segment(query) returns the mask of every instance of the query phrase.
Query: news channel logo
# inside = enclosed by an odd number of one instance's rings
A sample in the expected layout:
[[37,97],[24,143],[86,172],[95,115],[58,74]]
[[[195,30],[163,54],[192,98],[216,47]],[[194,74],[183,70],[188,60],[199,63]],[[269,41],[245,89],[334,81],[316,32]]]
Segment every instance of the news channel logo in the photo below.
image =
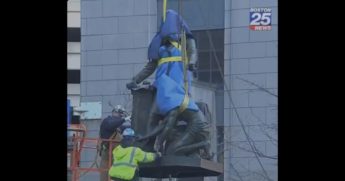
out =
[[272,28],[271,24],[272,12],[271,8],[251,8],[250,11],[250,23],[249,27],[251,30],[258,31],[268,31],[272,29]]

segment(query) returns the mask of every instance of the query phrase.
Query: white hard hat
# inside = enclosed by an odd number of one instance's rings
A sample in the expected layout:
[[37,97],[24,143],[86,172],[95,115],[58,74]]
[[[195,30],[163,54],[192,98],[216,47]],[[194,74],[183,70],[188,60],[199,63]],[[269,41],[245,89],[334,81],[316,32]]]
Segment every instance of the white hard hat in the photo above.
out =
[[116,112],[121,113],[125,112],[125,110],[123,106],[121,105],[116,105],[112,111],[112,112]]

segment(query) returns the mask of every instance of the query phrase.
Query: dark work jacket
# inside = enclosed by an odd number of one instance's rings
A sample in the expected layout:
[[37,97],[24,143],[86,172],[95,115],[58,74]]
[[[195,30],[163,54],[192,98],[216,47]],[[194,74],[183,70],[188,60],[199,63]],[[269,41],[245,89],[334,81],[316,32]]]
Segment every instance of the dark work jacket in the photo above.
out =
[[119,117],[108,116],[108,117],[103,120],[100,126],[100,138],[103,139],[109,139],[113,134],[116,130],[118,128],[123,124],[125,120],[123,118]]

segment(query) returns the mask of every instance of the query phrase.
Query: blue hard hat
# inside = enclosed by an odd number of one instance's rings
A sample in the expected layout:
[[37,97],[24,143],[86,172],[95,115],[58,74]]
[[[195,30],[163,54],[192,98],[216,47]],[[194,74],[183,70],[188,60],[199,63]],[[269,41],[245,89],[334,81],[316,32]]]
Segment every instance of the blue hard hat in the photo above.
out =
[[123,132],[123,134],[121,135],[126,136],[135,136],[135,133],[133,129],[131,128],[126,128]]

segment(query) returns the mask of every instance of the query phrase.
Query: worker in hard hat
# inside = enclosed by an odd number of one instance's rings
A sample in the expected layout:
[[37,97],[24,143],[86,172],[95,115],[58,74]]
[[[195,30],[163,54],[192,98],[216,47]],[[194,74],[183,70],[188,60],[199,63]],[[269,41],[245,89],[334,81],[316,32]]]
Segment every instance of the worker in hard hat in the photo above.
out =
[[[124,126],[127,127],[131,125],[129,117],[126,117],[124,113],[125,109],[120,105],[116,105],[112,111],[112,115],[105,118],[102,122],[100,126],[100,137],[103,141],[100,142],[99,147],[99,154],[101,157],[100,167],[104,169],[108,169],[109,167],[109,162],[112,162],[108,155],[111,155],[111,150],[118,146],[120,142],[122,139],[121,130]],[[108,175],[106,171],[102,171],[100,175],[100,181],[108,181]],[[104,141],[107,140],[112,140],[110,146],[110,141]]]
[[116,181],[133,181],[138,180],[138,164],[143,163],[154,162],[157,158],[161,157],[161,153],[158,152],[156,153],[147,152],[143,151],[138,147],[132,146],[135,141],[135,134],[134,130],[130,128],[126,128],[122,133],[123,138],[120,145],[116,147],[113,151],[113,163],[108,173],[111,178]]

